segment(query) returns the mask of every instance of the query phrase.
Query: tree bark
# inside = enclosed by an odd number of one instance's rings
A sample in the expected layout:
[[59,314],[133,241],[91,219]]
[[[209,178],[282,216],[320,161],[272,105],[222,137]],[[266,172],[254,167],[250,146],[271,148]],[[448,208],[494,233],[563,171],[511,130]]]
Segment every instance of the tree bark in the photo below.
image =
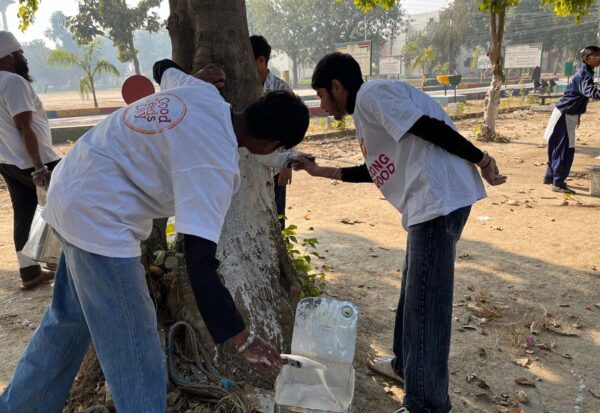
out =
[[[291,272],[291,266],[285,264],[288,260],[274,210],[273,181],[271,171],[258,163],[255,158],[244,149],[240,149],[241,188],[234,198],[226,218],[218,249],[218,257],[221,261],[220,272],[250,328],[275,344],[281,351],[289,348],[293,323],[293,311],[299,296],[298,281]],[[225,8],[218,0],[170,0],[171,13],[167,25],[172,41],[173,59],[186,70],[193,73],[209,63],[216,63],[225,70],[227,82],[223,94],[235,110],[241,110],[262,95],[262,90],[255,67],[248,34],[244,0],[231,0]],[[184,276],[170,292],[170,306],[172,318],[186,320],[200,330],[203,338],[209,337],[204,327],[191,291]],[[266,385],[225,346],[215,351],[223,372],[237,370],[246,382]],[[215,348],[209,341],[207,348]]]
[[292,86],[293,88],[297,88],[299,83],[298,79],[299,73],[298,62],[298,58],[297,54],[291,55],[292,63],[293,82]]
[[[139,62],[138,55],[139,51],[135,48],[134,39],[134,35],[132,31],[129,36],[128,42],[128,46],[130,51],[132,60],[134,67],[134,71],[136,75],[141,75],[140,65]],[[127,7],[126,4],[125,7]]]
[[90,85],[92,92],[94,104],[95,109],[96,108],[98,108],[98,104],[97,99],[94,82],[94,80],[93,76],[90,75]]
[[496,136],[496,121],[500,97],[501,88],[504,78],[501,52],[505,18],[505,12],[496,13],[490,12],[490,19],[491,45],[489,55],[492,66],[492,80],[484,102],[485,107],[484,114],[484,123],[480,135],[480,139],[485,140],[493,140]]

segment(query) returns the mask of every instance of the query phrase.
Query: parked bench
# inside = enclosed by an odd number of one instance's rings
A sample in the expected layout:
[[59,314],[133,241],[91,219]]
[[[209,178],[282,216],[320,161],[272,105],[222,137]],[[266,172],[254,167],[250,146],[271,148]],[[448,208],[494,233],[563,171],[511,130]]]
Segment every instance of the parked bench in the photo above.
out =
[[562,97],[564,95],[560,94],[532,94],[534,95],[529,95],[540,99],[541,103],[541,105],[546,105],[546,100],[549,99],[558,99]]

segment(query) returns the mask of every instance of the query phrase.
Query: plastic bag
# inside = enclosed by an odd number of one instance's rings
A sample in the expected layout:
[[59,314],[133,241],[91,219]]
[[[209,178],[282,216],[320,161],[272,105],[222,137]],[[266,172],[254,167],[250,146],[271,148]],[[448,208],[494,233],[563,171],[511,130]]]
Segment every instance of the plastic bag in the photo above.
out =
[[41,215],[44,207],[46,196],[46,191],[38,189],[38,204],[34,215],[27,242],[22,250],[23,254],[36,261],[49,264],[57,264],[62,250],[62,244],[52,228],[45,222]]

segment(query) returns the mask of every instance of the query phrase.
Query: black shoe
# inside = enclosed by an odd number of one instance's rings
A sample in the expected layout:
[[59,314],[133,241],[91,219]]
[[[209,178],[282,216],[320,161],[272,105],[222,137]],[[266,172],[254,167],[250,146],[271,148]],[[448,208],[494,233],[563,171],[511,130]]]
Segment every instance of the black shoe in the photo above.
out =
[[543,182],[544,185],[548,185],[553,184],[553,178],[549,177],[544,177]]
[[561,184],[557,186],[556,185],[552,185],[552,191],[561,193],[574,195],[576,192],[567,185],[564,183]]

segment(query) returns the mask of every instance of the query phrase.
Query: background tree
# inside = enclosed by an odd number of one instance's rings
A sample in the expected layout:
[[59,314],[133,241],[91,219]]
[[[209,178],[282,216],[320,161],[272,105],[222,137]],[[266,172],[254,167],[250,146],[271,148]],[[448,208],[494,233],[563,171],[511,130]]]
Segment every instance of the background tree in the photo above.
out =
[[428,72],[437,58],[436,52],[432,46],[422,47],[419,43],[413,42],[408,42],[403,48],[403,53],[409,64],[410,69],[413,70],[420,69],[422,77],[421,85],[421,89],[423,91]]
[[72,52],[78,52],[79,48],[72,34],[67,27],[68,17],[61,11],[56,11],[51,15],[50,22],[50,26],[44,33],[46,37],[55,43],[57,47]]
[[[504,81],[504,77],[502,61],[502,49],[506,20],[506,15],[509,9],[518,5],[520,0],[479,0],[480,10],[489,14],[490,20],[490,46],[489,55],[492,65],[492,81],[484,102],[485,106],[484,113],[484,122],[479,134],[479,138],[485,140],[494,140],[496,137],[496,124],[497,112],[500,100],[500,92],[501,86]],[[581,17],[587,14],[594,0],[541,0],[541,5],[554,7],[554,11],[561,16],[573,15],[579,24]]]
[[285,52],[292,62],[292,77],[293,87],[297,87],[299,78],[299,65],[308,61],[314,29],[312,25],[319,2],[312,0],[250,0],[247,5],[252,12],[255,27],[257,32],[252,34],[260,34],[266,37],[273,48]]
[[79,91],[82,96],[88,98],[90,94],[93,95],[94,107],[98,107],[95,84],[95,78],[99,75],[106,73],[115,76],[119,76],[119,72],[115,66],[106,60],[102,58],[100,46],[99,47],[100,39],[95,39],[88,45],[83,47],[80,55],[64,50],[53,50],[50,54],[47,60],[48,64],[69,68],[74,67],[80,68],[84,76],[80,79],[79,86]]
[[393,39],[406,21],[405,14],[399,6],[390,7],[387,11],[381,8],[377,8],[366,14],[350,2],[319,1],[309,0],[248,0],[248,12],[252,18],[251,25],[254,34],[263,34],[275,49],[285,52],[292,61],[293,82],[295,87],[299,78],[297,69],[300,63],[315,63],[326,54],[334,51],[337,43],[362,40],[366,38],[372,42],[374,63],[377,64],[378,53],[384,42]]
[[160,27],[160,21],[156,9],[160,4],[161,0],[140,0],[135,7],[130,7],[125,0],[81,0],[79,4],[79,11],[77,15],[68,19],[68,24],[76,40],[82,44],[90,43],[95,37],[102,36],[111,40],[119,52],[118,58],[122,62],[133,62],[135,74],[141,74],[137,50],[134,44],[134,31],[139,30],[144,30],[155,33]]
[[437,52],[440,60],[449,63],[449,70],[453,71],[457,69],[457,58],[461,55],[461,51],[465,44],[469,31],[473,29],[470,25],[473,15],[476,10],[473,6],[474,2],[469,0],[454,0],[450,6],[442,10],[435,22],[432,32],[431,44]]
[[171,56],[171,43],[167,29],[161,29],[158,31],[153,33],[146,31],[136,31],[134,37],[139,49],[142,51],[139,56],[140,69],[143,74],[151,78],[152,76],[152,67],[155,62],[166,57]]

